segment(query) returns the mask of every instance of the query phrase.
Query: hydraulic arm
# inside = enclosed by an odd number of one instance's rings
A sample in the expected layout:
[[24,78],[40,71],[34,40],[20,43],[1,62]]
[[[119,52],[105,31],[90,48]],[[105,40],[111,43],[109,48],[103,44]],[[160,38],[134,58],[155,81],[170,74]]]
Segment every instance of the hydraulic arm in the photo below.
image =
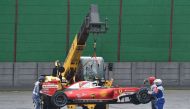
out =
[[98,7],[95,5],[91,5],[90,10],[86,16],[84,20],[82,25],[81,26],[80,31],[76,35],[73,41],[66,59],[63,66],[65,69],[65,70],[62,74],[62,78],[67,80],[70,84],[71,83],[75,81],[76,70],[78,66],[82,52],[85,46],[85,44],[90,33],[96,34],[103,33],[107,31],[107,24],[105,19],[105,22],[100,22],[99,12],[98,11]]

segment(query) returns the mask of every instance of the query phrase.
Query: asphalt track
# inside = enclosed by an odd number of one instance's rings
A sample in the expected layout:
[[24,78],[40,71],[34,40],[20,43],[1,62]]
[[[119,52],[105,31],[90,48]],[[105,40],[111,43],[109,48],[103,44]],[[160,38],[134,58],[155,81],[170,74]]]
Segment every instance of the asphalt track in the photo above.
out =
[[[0,109],[34,109],[33,106],[31,95],[31,91],[1,91],[0,94]],[[166,102],[164,109],[190,109],[190,90],[166,90],[165,94]],[[111,104],[113,105],[109,105],[109,109],[151,109],[150,104],[132,105],[134,104]],[[63,108],[61,109],[65,109],[67,108]],[[80,107],[79,109],[81,109]]]

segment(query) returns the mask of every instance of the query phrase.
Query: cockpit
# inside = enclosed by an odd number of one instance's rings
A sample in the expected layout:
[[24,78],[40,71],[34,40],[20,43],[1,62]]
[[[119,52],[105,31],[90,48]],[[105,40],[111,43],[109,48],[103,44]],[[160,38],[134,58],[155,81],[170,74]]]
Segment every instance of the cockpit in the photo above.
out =
[[99,86],[97,81],[92,81],[94,82],[88,81],[82,81],[75,83],[67,88],[72,89],[78,89],[89,88],[93,88],[102,87],[100,86]]

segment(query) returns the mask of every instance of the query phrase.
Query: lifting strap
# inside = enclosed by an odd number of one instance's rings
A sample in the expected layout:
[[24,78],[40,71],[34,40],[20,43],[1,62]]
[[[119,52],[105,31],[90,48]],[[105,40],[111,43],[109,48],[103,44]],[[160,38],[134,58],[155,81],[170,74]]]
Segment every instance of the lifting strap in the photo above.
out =
[[96,57],[96,37],[94,35],[94,45],[93,46],[94,50],[93,57]]
[[96,36],[94,36],[94,42],[93,46],[94,50],[92,58],[93,57],[94,57],[97,64],[98,63],[99,63],[96,57],[97,56],[96,53]]

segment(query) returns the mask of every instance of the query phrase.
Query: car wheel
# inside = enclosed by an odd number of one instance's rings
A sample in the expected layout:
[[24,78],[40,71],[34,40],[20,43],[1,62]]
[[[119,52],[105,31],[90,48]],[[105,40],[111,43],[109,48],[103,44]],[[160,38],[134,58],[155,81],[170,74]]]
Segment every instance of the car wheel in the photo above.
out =
[[49,96],[42,95],[41,98],[40,108],[41,107],[40,109],[59,109],[61,108],[57,107],[51,103],[51,97]]
[[142,88],[137,92],[136,96],[139,102],[143,104],[149,103],[151,100],[151,95],[148,94],[148,88]]
[[130,102],[136,105],[141,104],[138,99],[137,100],[136,94],[129,97]]
[[63,91],[57,91],[51,98],[52,104],[58,107],[63,107],[67,104],[68,100],[67,96],[66,95]]

